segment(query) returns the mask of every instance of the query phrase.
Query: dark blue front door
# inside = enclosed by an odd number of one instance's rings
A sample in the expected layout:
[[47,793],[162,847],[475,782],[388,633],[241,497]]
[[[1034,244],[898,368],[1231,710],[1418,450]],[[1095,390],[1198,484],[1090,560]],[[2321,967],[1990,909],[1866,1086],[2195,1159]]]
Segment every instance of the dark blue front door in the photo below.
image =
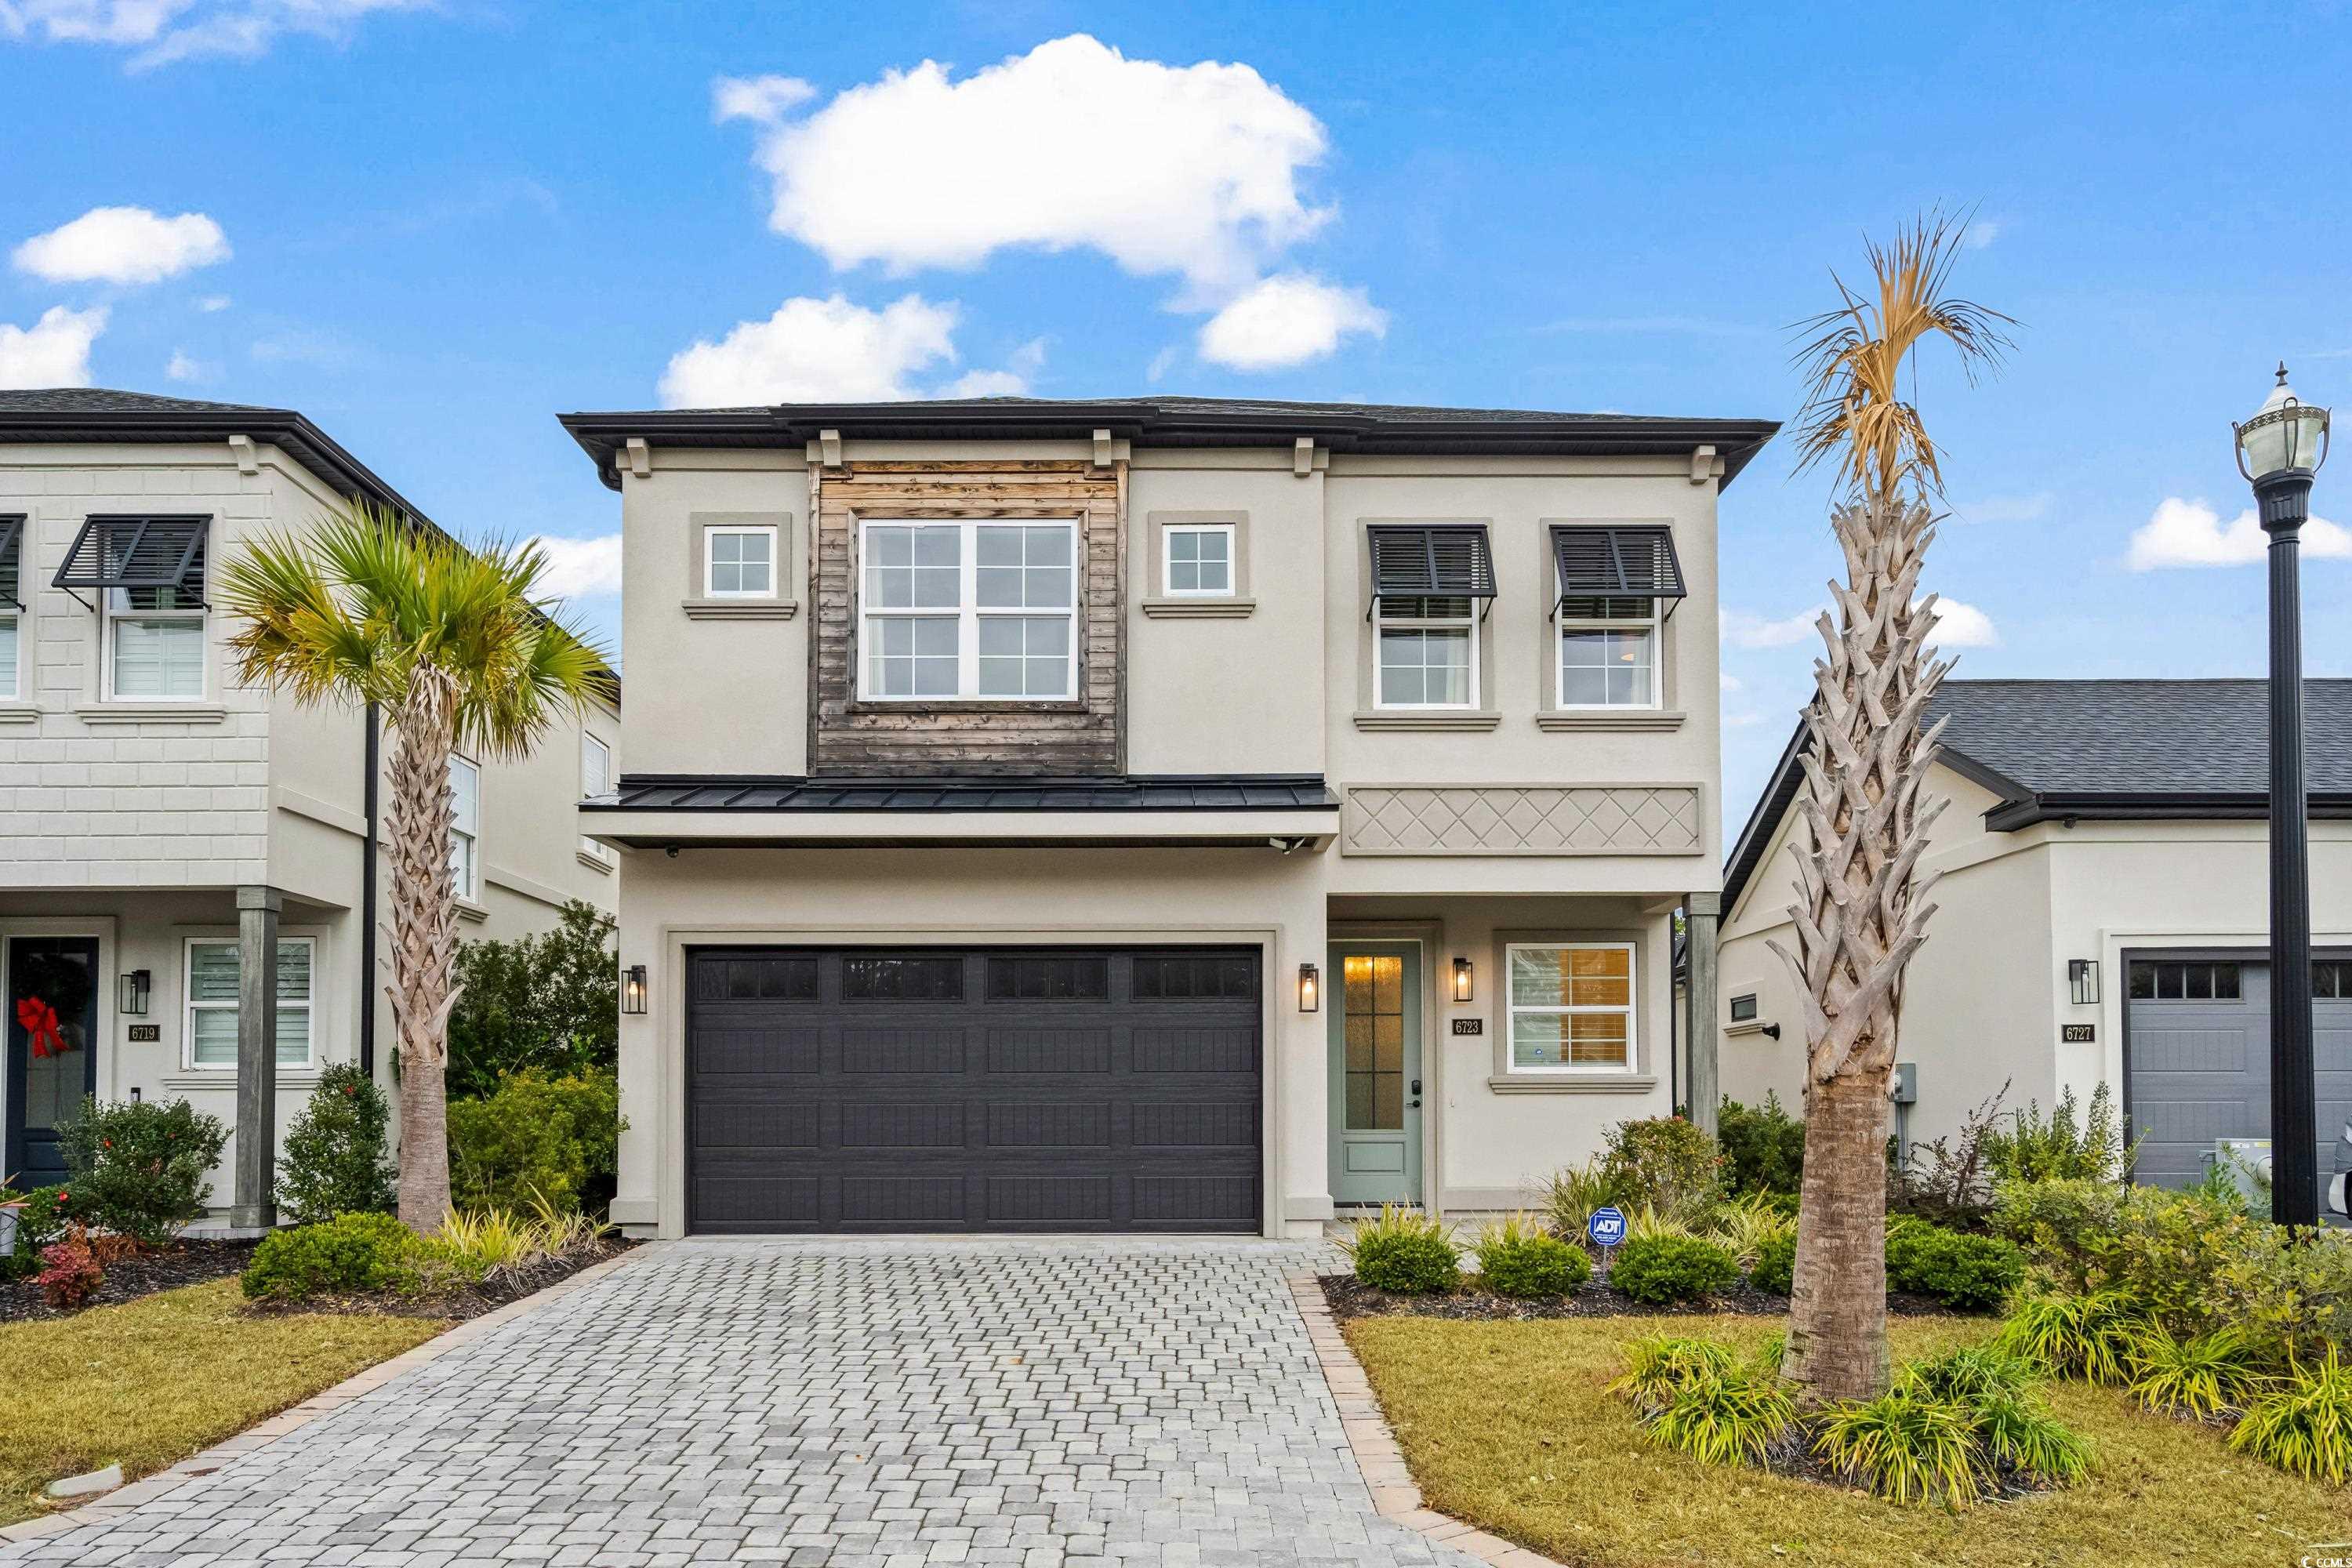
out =
[[15,937],[6,942],[5,1102],[5,1148],[0,1148],[0,1173],[19,1190],[63,1182],[66,1171],[57,1128],[75,1115],[96,1085],[94,1046],[98,1021],[98,942],[95,937]]

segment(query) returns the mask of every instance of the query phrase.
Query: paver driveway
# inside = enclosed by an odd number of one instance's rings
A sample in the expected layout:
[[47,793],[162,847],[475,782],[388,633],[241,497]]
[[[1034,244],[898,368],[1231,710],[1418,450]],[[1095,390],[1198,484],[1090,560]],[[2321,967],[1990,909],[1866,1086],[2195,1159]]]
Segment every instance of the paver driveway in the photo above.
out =
[[1318,1249],[1276,1243],[1189,1239],[688,1242],[663,1247],[117,1519],[0,1551],[0,1563],[378,1564],[789,1563],[794,1564],[1010,1563],[1051,1568],[1072,1557],[1190,1565],[1432,1563],[1476,1568],[1475,1562],[1377,1516],[1282,1276]]

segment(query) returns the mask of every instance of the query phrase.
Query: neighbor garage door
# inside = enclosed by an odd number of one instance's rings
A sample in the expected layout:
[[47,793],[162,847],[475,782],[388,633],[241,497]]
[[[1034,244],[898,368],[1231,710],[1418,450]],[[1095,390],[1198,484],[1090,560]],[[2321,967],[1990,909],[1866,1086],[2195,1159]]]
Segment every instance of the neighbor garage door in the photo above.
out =
[[1257,954],[1244,949],[759,949],[692,950],[687,1039],[688,1228],[700,1232],[1069,1230],[1258,1231],[1260,1227],[1261,981]]
[[[2204,1174],[2218,1139],[2269,1137],[2271,1083],[2269,1047],[2270,972],[2266,962],[2243,955],[2203,952],[2196,954],[2135,954],[2127,963],[2126,1098],[2132,1124],[2141,1139],[2137,1172],[2141,1182],[2176,1187],[2192,1184]],[[2317,1097],[2318,1168],[2323,1177],[2338,1167],[2337,1142],[2352,1108],[2352,960],[2328,956],[2315,962],[2315,1058]]]

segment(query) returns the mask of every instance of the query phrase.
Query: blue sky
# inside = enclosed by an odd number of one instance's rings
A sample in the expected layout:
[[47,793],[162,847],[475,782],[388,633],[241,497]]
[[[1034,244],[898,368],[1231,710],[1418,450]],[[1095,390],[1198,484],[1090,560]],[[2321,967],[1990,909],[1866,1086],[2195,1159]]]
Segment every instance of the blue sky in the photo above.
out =
[[[1764,7],[1507,5],[1381,9],[1288,5],[574,5],[380,0],[0,0],[9,198],[0,209],[0,374],[300,407],[440,521],[466,533],[608,538],[618,510],[551,416],[761,386],[916,393],[1018,387],[1046,396],[1190,392],[1789,418],[1797,402],[1787,324],[1832,303],[1827,268],[1859,271],[1862,240],[1937,202],[1979,215],[1957,287],[2021,321],[2006,373],[1973,389],[1931,353],[1920,395],[1947,456],[1952,517],[1931,560],[1928,584],[1969,607],[1960,670],[1973,676],[2259,674],[2264,584],[2246,549],[2227,422],[2256,406],[2281,356],[2306,399],[2352,406],[2352,184],[2333,173],[2352,67],[2352,11],[2341,5]],[[1778,443],[1724,498],[1727,809],[1736,826],[1808,692],[1811,610],[1834,564],[1820,476],[1793,477]],[[2320,530],[2305,580],[2309,669],[2352,673],[2352,538]],[[587,543],[564,557],[591,623],[616,628],[607,550]],[[2318,515],[2352,521],[2352,467],[2321,475]]]

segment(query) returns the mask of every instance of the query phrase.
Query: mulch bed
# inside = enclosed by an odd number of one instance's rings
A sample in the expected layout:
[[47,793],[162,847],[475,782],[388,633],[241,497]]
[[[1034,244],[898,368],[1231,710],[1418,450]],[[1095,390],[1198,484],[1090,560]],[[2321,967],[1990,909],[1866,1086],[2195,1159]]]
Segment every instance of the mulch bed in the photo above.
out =
[[50,1306],[34,1279],[0,1280],[0,1323],[69,1317],[89,1307],[125,1303],[155,1292],[240,1274],[249,1263],[257,1243],[249,1240],[219,1240],[184,1238],[164,1248],[102,1264],[106,1281],[85,1307],[61,1309]]
[[[1329,1309],[1338,1321],[1377,1316],[1415,1316],[1463,1321],[1528,1321],[1635,1316],[1724,1315],[1786,1316],[1790,1299],[1742,1283],[1697,1303],[1657,1306],[1637,1301],[1599,1279],[1591,1279],[1568,1297],[1523,1300],[1469,1289],[1439,1295],[1403,1295],[1383,1291],[1360,1283],[1350,1275],[1318,1276]],[[1896,1316],[1961,1316],[1933,1298],[1889,1291],[1888,1311]]]
[[616,1237],[609,1237],[561,1257],[494,1277],[479,1285],[418,1294],[317,1296],[291,1302],[255,1301],[241,1310],[254,1315],[328,1314],[397,1316],[461,1321],[479,1317],[553,1285],[586,1268],[623,1254],[640,1243]]

